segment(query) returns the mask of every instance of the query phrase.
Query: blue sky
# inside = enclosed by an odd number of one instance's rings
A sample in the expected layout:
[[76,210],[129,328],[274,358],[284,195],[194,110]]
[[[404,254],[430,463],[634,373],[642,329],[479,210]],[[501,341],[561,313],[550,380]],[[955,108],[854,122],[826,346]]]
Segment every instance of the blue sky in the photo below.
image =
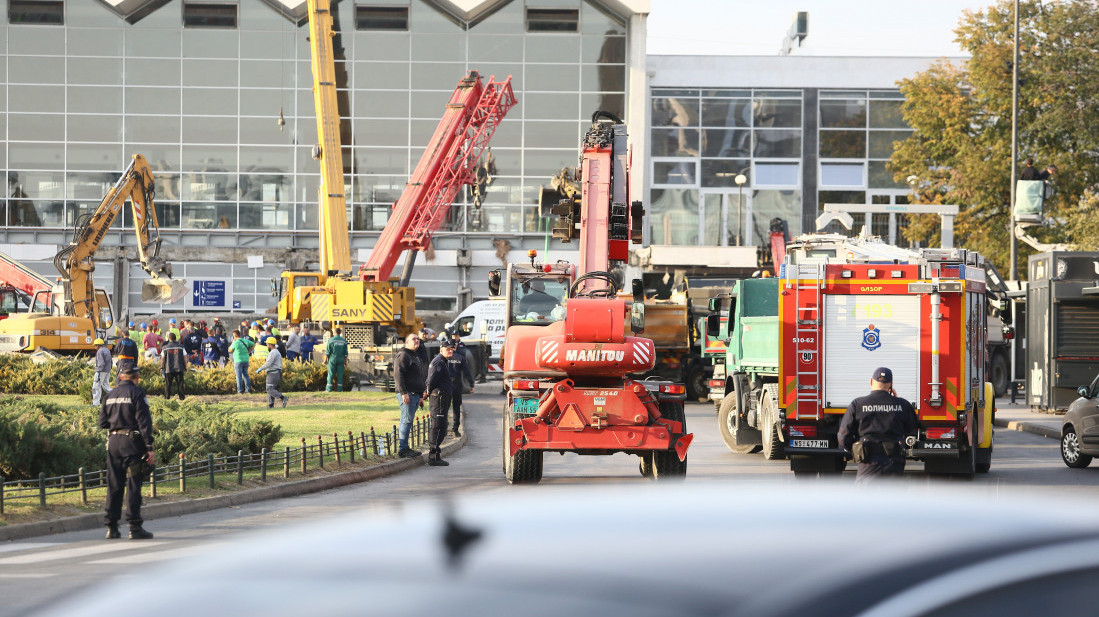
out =
[[963,54],[953,41],[953,30],[964,10],[985,8],[993,1],[941,0],[651,0],[651,11],[648,21],[648,54],[774,55],[778,53],[783,39],[797,11],[807,11],[809,15],[808,37],[795,54],[805,55],[956,56]]

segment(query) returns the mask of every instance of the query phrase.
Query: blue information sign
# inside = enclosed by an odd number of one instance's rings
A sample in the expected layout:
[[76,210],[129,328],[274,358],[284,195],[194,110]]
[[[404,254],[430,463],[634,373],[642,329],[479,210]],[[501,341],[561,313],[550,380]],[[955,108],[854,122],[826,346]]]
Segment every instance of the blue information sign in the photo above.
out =
[[212,308],[223,308],[226,304],[226,282],[223,280],[195,280],[192,284],[192,304],[195,307]]
[[233,309],[240,309],[241,307],[241,301],[233,301],[232,306]]

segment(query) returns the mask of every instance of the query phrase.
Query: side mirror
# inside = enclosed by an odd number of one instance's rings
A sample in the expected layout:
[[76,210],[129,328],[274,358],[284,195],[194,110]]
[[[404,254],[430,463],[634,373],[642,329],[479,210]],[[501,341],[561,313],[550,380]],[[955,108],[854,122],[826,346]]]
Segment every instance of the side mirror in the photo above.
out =
[[710,337],[716,337],[720,335],[721,316],[717,312],[706,316],[706,335]]
[[631,285],[631,289],[634,302],[643,302],[645,298],[644,293],[644,287],[642,281],[639,279],[633,279]]
[[638,334],[643,332],[645,327],[645,307],[644,302],[638,302],[636,301],[631,304],[630,315],[630,321],[631,329],[634,334]]
[[1088,386],[1080,386],[1077,391],[1080,396],[1086,398],[1091,398],[1091,394]]
[[496,269],[489,272],[488,279],[489,296],[500,296],[501,278],[502,274],[500,270]]
[[722,308],[722,303],[721,299],[716,297],[711,297],[708,302],[708,309],[712,312],[719,312]]

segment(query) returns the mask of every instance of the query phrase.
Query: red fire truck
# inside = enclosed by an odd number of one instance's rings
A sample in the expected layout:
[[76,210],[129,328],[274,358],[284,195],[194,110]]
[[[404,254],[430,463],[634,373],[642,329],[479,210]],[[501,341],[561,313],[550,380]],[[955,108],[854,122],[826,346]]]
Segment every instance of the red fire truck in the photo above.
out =
[[923,249],[910,251],[871,241],[825,236],[792,243],[779,280],[780,346],[779,379],[774,393],[765,393],[761,413],[773,420],[794,473],[843,471],[846,455],[836,439],[840,420],[852,399],[868,394],[871,371],[880,366],[892,368],[897,395],[912,401],[919,416],[919,433],[908,438],[907,456],[922,461],[929,473],[952,473],[972,477],[975,472],[988,472],[991,462],[994,395],[986,379],[986,286],[982,255],[962,249]]

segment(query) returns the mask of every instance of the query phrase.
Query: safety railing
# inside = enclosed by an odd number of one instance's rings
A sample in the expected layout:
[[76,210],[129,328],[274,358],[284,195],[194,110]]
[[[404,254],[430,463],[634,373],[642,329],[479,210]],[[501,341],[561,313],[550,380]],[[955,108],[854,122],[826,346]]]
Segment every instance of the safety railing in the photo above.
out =
[[[258,453],[239,452],[235,455],[217,457],[213,453],[196,460],[188,460],[181,454],[177,463],[163,466],[154,466],[149,475],[148,486],[149,496],[157,498],[158,486],[177,485],[179,493],[185,493],[189,486],[196,488],[196,483],[206,484],[211,490],[217,488],[219,476],[223,481],[234,474],[236,484],[243,485],[245,478],[266,484],[269,474],[290,478],[294,473],[306,475],[311,468],[323,470],[370,459],[384,459],[396,456],[398,448],[398,428],[395,424],[391,430],[379,435],[372,426],[368,432],[333,433],[330,437],[318,435],[315,441],[302,437],[300,447],[285,447],[281,450],[268,451],[265,447]],[[46,508],[50,497],[79,493],[81,504],[88,505],[88,491],[107,487],[107,470],[88,471],[81,468],[76,474],[48,477],[42,472],[37,480],[4,481],[0,476],[0,515],[5,514],[5,507],[14,504],[36,503]],[[416,449],[428,441],[429,419],[423,416],[414,420],[409,433],[410,446]]]

